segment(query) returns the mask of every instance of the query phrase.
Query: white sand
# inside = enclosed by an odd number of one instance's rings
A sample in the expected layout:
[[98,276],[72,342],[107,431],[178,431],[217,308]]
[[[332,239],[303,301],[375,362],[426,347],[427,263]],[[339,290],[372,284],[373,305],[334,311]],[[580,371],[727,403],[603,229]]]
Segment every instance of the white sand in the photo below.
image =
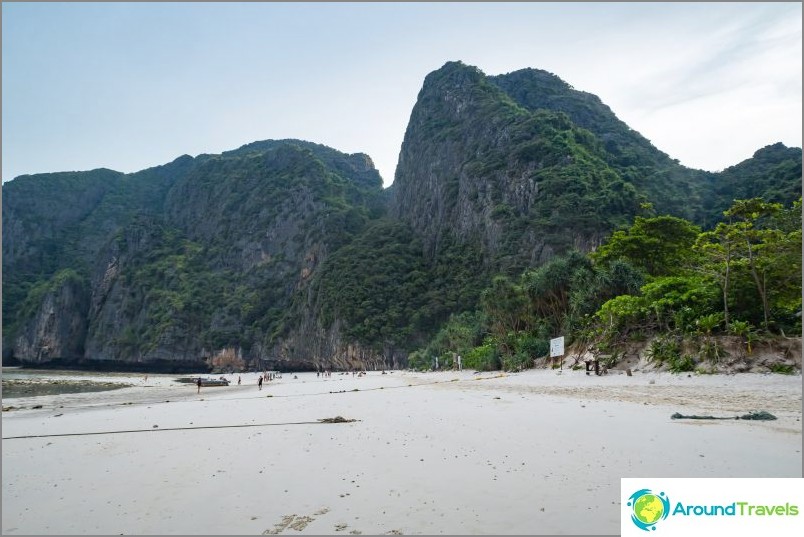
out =
[[[802,477],[801,376],[772,375],[697,376],[654,374],[587,376],[582,372],[537,370],[494,378],[496,374],[372,372],[363,378],[335,374],[325,379],[309,373],[285,376],[257,391],[256,374],[242,374],[244,385],[201,389],[171,382],[174,376],[129,377],[138,386],[110,392],[4,400],[2,404],[25,408],[3,413],[2,533],[7,534],[339,534],[617,534],[620,527],[620,477]],[[672,412],[732,416],[765,409],[780,418],[774,422],[670,420]],[[147,432],[21,439],[6,439],[15,436],[132,430]],[[246,424],[289,424],[255,427],[153,432],[158,429]],[[361,421],[342,424],[301,423],[338,416]]]

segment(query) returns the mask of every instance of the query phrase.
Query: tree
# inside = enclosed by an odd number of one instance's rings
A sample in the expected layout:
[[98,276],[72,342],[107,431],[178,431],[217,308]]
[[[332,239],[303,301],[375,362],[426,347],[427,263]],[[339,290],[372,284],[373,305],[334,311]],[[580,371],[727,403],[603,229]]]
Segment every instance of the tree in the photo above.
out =
[[781,232],[777,230],[760,228],[761,220],[779,214],[782,209],[782,205],[778,203],[768,203],[760,198],[753,198],[749,200],[736,200],[730,209],[723,213],[729,218],[729,226],[732,230],[737,240],[744,248],[743,255],[760,297],[763,310],[763,325],[764,329],[769,329],[769,309],[767,283],[767,274],[769,266],[773,264],[773,248],[781,239]]
[[535,318],[545,319],[550,328],[551,334],[556,335],[561,330],[570,311],[570,304],[573,287],[573,280],[582,281],[589,278],[590,274],[583,275],[580,273],[591,273],[592,267],[590,260],[585,256],[577,252],[572,252],[566,256],[555,258],[540,268],[526,272],[522,276],[522,285],[527,295],[530,311]]
[[498,276],[493,279],[491,287],[483,291],[481,295],[481,304],[489,322],[491,332],[503,346],[507,347],[508,335],[518,332],[525,328],[526,324],[528,303],[523,288],[513,282],[505,276]]
[[[784,209],[778,204],[770,204],[756,198],[751,200],[737,200],[729,210],[724,212],[729,221],[719,223],[715,229],[701,234],[695,244],[694,249],[701,257],[695,271],[716,283],[721,287],[725,325],[729,326],[734,316],[756,318],[756,324],[768,328],[777,321],[791,320],[801,306],[801,201],[796,201],[790,209]],[[751,286],[755,289],[759,307],[751,302],[746,294]],[[736,306],[736,312],[732,312],[732,306]]]
[[627,229],[614,232],[610,239],[590,256],[597,262],[604,264],[617,259],[622,259],[651,276],[667,276],[683,274],[690,263],[694,253],[692,249],[696,239],[701,231],[699,227],[684,219],[666,215],[648,218],[637,215],[632,226]]
[[703,233],[698,237],[693,249],[701,255],[700,262],[696,266],[696,271],[705,276],[717,282],[721,289],[725,324],[729,325],[729,295],[731,279],[731,272],[735,238],[734,228],[722,222],[716,226],[715,230]]

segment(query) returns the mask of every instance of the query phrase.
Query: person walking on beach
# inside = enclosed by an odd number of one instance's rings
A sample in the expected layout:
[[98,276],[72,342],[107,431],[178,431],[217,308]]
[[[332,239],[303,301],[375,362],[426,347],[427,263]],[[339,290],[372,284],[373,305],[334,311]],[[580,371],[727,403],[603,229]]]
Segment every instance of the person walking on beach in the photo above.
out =
[[261,374],[258,380],[258,385],[260,391],[262,389],[263,381],[263,377]]
[[198,377],[196,384],[197,384],[197,393],[200,394],[200,389],[202,384],[202,380],[201,377]]

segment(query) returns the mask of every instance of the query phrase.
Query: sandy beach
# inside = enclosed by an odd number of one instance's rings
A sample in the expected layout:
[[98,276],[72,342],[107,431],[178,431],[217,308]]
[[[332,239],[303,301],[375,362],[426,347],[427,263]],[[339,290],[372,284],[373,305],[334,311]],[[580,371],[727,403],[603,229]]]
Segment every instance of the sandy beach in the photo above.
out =
[[[133,385],[112,391],[3,399],[2,429],[2,533],[15,534],[619,534],[621,477],[802,477],[801,376],[749,374],[735,375],[695,375],[639,372],[595,377],[580,371],[531,370],[515,374],[455,372],[346,375],[286,374],[258,389],[256,373],[241,374],[244,384],[221,387],[198,388],[173,382],[177,375],[95,375],[96,379]],[[671,420],[672,413],[740,416],[758,409],[777,415],[776,422]],[[355,422],[323,424],[320,420],[338,416]]]

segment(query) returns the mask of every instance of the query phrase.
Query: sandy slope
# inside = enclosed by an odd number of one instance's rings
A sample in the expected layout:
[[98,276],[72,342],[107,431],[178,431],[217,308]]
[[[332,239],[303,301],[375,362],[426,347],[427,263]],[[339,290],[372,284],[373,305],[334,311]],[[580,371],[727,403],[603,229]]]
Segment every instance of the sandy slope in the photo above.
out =
[[[514,375],[458,373],[369,373],[368,377],[287,375],[258,391],[255,374],[243,375],[243,386],[201,389],[172,383],[173,376],[117,377],[136,386],[111,392],[3,400],[3,404],[24,408],[3,413],[2,529],[4,534],[300,534],[493,534],[616,534],[620,524],[619,477],[801,477],[801,377],[776,375],[693,376],[661,374],[586,376],[583,372],[534,370]],[[670,420],[672,412],[731,416],[764,409],[780,417],[776,422]],[[113,434],[10,439],[15,436],[121,431],[145,431]],[[339,416],[360,421],[341,424],[320,424],[319,419]],[[254,427],[190,428],[258,424]]]

